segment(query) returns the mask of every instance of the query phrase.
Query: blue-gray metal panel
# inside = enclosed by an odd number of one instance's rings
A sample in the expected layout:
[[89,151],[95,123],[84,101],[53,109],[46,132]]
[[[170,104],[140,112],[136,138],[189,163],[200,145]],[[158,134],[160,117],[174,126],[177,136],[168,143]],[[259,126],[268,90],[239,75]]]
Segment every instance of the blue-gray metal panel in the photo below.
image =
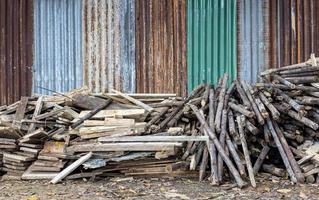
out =
[[267,48],[265,41],[265,20],[267,20],[266,15],[265,1],[247,0],[238,0],[238,64],[239,78],[247,81],[255,83],[258,79],[258,74],[265,69],[266,61],[269,58],[266,56]]
[[127,92],[135,92],[135,0],[109,0],[105,1],[91,0],[83,0],[83,52],[84,84],[88,86],[92,92],[106,92],[111,89],[115,89]]
[[34,60],[33,93],[47,94],[51,94],[51,90],[59,92],[64,92],[82,86],[83,79],[82,66],[82,37],[81,0],[34,0],[34,39],[35,43],[34,48]]

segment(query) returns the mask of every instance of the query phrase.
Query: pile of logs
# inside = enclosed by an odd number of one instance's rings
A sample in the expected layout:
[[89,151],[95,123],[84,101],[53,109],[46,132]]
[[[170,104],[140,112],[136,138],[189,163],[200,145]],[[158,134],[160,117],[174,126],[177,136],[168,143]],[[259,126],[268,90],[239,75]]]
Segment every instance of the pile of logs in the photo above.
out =
[[318,154],[319,146],[316,142],[319,137],[319,85],[316,78],[319,72],[318,59],[313,57],[307,62],[275,69],[270,69],[260,74],[261,82],[253,85],[243,81],[235,80],[231,84],[227,74],[221,77],[217,85],[205,84],[198,85],[185,99],[172,94],[126,94],[115,90],[104,94],[91,94],[85,88],[53,96],[22,97],[20,101],[8,106],[0,106],[0,153],[2,158],[0,164],[1,169],[7,173],[3,178],[32,179],[50,179],[53,184],[65,179],[92,178],[123,175],[132,176],[158,176],[199,177],[200,181],[208,179],[216,186],[227,181],[233,181],[241,188],[249,183],[256,188],[256,176],[262,172],[281,177],[289,176],[292,182],[305,182],[312,183],[319,180]]

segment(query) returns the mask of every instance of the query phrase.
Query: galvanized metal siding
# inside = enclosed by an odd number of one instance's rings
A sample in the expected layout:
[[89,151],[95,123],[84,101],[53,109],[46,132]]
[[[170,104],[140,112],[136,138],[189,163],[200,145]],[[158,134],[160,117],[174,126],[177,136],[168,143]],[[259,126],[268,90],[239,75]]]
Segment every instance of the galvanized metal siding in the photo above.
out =
[[267,37],[269,37],[266,27],[264,24],[268,22],[268,5],[267,1],[245,0],[238,0],[238,9],[237,13],[238,17],[237,23],[238,33],[237,47],[238,51],[238,72],[239,78],[253,83],[257,82],[257,78],[259,73],[264,70],[268,65],[268,57],[267,59],[268,46]]
[[34,67],[33,90],[34,93],[48,94],[53,93],[45,89],[61,92],[67,91],[82,86],[82,39],[81,0],[34,0],[34,25],[35,29],[34,33],[35,43],[35,58]]
[[92,0],[83,0],[83,50],[84,84],[88,86],[93,92],[106,92],[111,88],[127,92],[135,92],[135,0],[110,0],[106,1]]
[[185,96],[187,91],[187,77],[186,54],[186,0],[136,0],[136,46],[137,92],[156,93],[162,92],[169,93],[176,93],[179,95]]
[[0,3],[0,105],[9,104],[19,100],[21,96],[25,96],[30,95],[32,82],[32,71],[31,71],[33,60],[33,53],[32,49],[33,41],[33,0],[1,0]]
[[218,82],[218,78],[225,72],[229,73],[231,80],[236,78],[236,0],[188,0],[187,17],[187,43],[188,79],[188,89],[190,90],[202,82],[210,82],[214,83]]
[[268,24],[270,31],[270,48],[269,52],[270,60],[270,66],[275,67],[279,67],[308,60],[311,53],[315,53],[317,57],[319,54],[319,16],[318,12],[319,8],[319,0],[270,0],[270,5],[269,9],[270,15],[270,23]]

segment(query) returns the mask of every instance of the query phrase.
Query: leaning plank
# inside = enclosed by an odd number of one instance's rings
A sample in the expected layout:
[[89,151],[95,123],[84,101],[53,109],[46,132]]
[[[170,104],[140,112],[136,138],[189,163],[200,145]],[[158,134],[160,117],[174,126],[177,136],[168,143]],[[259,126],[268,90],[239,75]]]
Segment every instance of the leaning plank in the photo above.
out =
[[149,106],[150,105],[145,104],[142,102],[130,96],[120,92],[113,89],[111,89],[111,91],[130,101],[136,105],[141,107],[142,108],[148,111],[149,112],[151,112],[155,109]]
[[73,163],[66,168],[62,171],[49,182],[55,184],[57,183],[63,179],[64,178],[71,173],[82,164],[90,158],[91,158],[92,154],[92,152],[89,152],[89,153],[83,156]]
[[181,147],[183,143],[173,142],[144,142],[146,143],[140,142],[133,143],[126,142],[128,143],[110,143],[98,144],[100,143],[90,144],[74,145],[66,148],[67,152],[87,152],[91,151],[95,152],[99,152],[120,151],[172,151],[177,147]]
[[15,127],[19,129],[21,128],[21,124],[18,123],[24,118],[26,109],[28,102],[28,98],[26,97],[21,97],[21,99],[16,111],[13,124],[13,127]]
[[[35,109],[33,115],[32,120],[36,120],[34,119],[39,115],[40,115],[42,109],[43,103],[43,96],[40,96],[37,101]],[[29,133],[33,132],[36,126],[36,124],[35,123],[31,123],[30,127],[29,125],[28,133]]]
[[[102,110],[97,113],[93,116],[92,115],[92,119],[102,119],[119,116],[126,117],[134,117],[144,115],[145,113],[144,109],[123,109],[121,110]],[[90,112],[91,111],[82,111],[79,116],[81,118],[83,118],[86,114]]]
[[100,142],[174,142],[193,141],[205,141],[207,142],[209,138],[208,136],[130,136],[126,137],[102,137],[97,140]]

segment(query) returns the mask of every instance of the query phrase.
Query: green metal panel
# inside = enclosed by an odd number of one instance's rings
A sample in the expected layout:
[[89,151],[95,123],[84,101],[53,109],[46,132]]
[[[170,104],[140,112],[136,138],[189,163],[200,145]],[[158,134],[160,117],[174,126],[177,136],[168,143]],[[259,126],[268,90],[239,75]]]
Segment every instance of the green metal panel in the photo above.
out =
[[236,0],[187,0],[187,45],[188,79],[188,90],[190,91],[199,84],[204,82],[217,83],[220,76],[227,72],[232,80],[236,78]]

